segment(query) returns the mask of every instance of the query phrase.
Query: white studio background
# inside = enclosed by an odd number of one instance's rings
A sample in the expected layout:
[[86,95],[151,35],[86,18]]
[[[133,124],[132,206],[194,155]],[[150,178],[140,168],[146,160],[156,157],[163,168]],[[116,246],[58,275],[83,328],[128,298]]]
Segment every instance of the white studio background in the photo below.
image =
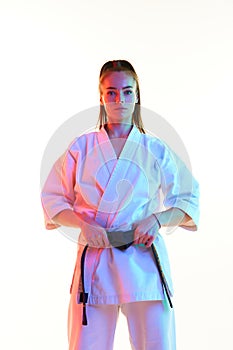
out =
[[[182,139],[190,156],[193,172],[201,186],[201,218],[199,231],[194,233],[178,229],[174,234],[165,237],[169,251],[175,288],[174,302],[176,311],[177,350],[213,350],[233,348],[232,332],[233,290],[231,267],[233,263],[232,252],[233,236],[231,218],[232,200],[231,136],[233,63],[233,1],[187,0],[135,0],[111,2],[104,0],[69,0],[65,1],[45,0],[0,0],[1,63],[0,67],[1,105],[1,216],[2,224],[0,256],[1,261],[0,348],[6,350],[14,349],[35,350],[67,350],[66,325],[70,286],[76,254],[76,246],[57,231],[46,231],[43,225],[43,217],[40,202],[40,166],[43,153],[52,135],[61,124],[80,111],[98,105],[98,79],[99,69],[105,61],[113,59],[126,59],[132,62],[139,76],[140,82],[142,105],[158,113],[174,127]],[[125,320],[120,316],[114,349],[130,349]],[[147,129],[155,127],[152,120]],[[80,120],[80,129],[84,126],[84,121]]]

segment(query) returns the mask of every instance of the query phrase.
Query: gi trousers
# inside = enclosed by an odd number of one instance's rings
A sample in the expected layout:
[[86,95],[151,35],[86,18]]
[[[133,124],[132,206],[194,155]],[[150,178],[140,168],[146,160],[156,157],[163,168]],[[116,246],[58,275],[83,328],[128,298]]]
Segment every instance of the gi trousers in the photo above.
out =
[[142,301],[134,302],[118,305],[86,305],[88,325],[83,327],[82,322],[82,304],[77,304],[73,294],[70,301],[68,316],[68,330],[69,350],[113,350],[114,336],[118,317],[120,309],[127,319],[130,341],[132,350],[176,350],[175,327],[174,310],[169,307],[165,301],[156,300],[154,301]]

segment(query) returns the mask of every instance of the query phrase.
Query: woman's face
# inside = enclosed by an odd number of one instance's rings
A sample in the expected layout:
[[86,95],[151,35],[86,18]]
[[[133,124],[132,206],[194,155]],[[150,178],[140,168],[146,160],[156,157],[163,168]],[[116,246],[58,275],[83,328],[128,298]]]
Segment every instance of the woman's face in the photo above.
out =
[[125,72],[121,71],[119,72],[112,72],[107,75],[103,80],[101,84],[101,90],[100,103],[104,105],[107,114],[108,122],[122,123],[123,122],[132,124],[132,115],[135,107],[135,103],[139,100],[137,99],[136,86],[136,82],[133,77]]

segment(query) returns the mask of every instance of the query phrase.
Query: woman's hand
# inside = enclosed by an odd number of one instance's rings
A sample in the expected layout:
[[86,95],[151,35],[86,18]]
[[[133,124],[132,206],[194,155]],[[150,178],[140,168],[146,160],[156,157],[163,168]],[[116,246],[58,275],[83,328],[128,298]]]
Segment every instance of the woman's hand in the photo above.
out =
[[93,220],[87,217],[84,218],[83,214],[76,213],[72,210],[66,209],[59,213],[52,219],[55,224],[81,229],[82,233],[79,238],[79,244],[87,244],[90,246],[99,248],[102,247],[110,247],[110,244],[108,240],[107,234],[104,228],[99,225]]
[[158,221],[154,215],[152,213],[152,215],[134,224],[133,227],[135,229],[134,238],[135,236],[134,244],[143,244],[147,247],[150,247],[155,239],[157,235],[160,228],[159,222]]
[[110,244],[105,229],[95,223],[84,223],[82,226],[82,232],[88,245],[91,247],[99,248],[103,248],[110,247]]

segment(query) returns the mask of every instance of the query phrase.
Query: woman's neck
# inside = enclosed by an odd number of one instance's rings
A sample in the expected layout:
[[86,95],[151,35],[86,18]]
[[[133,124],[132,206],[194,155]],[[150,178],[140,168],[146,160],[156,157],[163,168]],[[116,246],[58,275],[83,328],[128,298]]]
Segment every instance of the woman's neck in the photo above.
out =
[[124,123],[108,123],[105,125],[105,129],[108,134],[109,138],[123,138],[128,137],[129,134],[132,129],[133,125],[132,124]]

